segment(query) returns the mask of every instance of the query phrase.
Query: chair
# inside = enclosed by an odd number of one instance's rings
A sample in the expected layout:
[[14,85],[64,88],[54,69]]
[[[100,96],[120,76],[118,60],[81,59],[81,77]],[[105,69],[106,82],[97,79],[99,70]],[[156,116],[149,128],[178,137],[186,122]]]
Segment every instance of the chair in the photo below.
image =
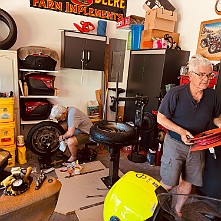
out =
[[26,221],[45,221],[49,220],[55,208],[58,198],[61,187],[61,183],[57,179],[53,177],[48,177],[43,183],[39,190],[35,189],[36,185],[33,181],[29,189],[25,192],[21,194],[16,196],[12,196],[4,195],[0,197],[0,220],[9,221],[15,221],[19,220]]

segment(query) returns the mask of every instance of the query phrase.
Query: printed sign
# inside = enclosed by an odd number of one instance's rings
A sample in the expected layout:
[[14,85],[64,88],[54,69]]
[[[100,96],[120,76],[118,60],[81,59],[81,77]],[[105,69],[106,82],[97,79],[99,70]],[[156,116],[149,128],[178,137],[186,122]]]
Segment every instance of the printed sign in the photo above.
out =
[[63,12],[92,17],[109,20],[116,21],[125,17],[126,15],[127,0],[57,0],[59,1],[51,0],[30,0],[30,6],[36,8],[44,9]]

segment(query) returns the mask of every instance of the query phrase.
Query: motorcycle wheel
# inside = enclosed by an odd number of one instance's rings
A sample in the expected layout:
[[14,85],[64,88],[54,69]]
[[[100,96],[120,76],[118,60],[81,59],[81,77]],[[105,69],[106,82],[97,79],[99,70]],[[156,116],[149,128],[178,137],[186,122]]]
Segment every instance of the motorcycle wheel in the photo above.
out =
[[34,153],[40,156],[44,156],[49,153],[47,151],[49,144],[51,148],[51,155],[55,154],[58,151],[59,147],[59,136],[63,134],[65,132],[61,125],[57,123],[50,121],[43,121],[33,126],[29,131],[27,137],[27,145],[33,153]]
[[135,129],[131,126],[127,124],[121,123],[117,123],[104,120],[94,124],[91,128],[90,131],[91,138],[96,142],[105,145],[109,146],[112,145],[120,145],[122,146],[132,144],[136,139],[137,141],[137,135]]
[[17,39],[17,28],[16,24],[14,20],[7,12],[0,8],[0,20],[2,21],[8,26],[9,30],[9,34],[6,38],[1,41],[0,42],[0,49],[5,50],[6,50],[12,47],[15,43]]
[[211,54],[213,54],[217,52],[217,46],[213,44],[208,47],[208,52]]

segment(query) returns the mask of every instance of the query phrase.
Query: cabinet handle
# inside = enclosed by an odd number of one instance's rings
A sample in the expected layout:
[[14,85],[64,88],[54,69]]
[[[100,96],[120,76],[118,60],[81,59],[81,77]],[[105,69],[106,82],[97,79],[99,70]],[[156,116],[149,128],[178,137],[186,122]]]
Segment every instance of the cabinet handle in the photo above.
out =
[[90,60],[91,52],[90,50],[87,50],[87,62],[91,61]]
[[85,49],[82,49],[82,53],[81,62],[84,62],[85,58]]

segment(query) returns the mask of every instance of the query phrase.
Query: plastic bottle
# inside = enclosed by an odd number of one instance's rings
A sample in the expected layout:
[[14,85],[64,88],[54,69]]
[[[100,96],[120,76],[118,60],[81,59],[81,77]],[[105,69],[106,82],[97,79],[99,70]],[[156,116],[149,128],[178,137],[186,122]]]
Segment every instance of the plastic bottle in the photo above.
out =
[[27,82],[24,82],[23,89],[24,87],[24,96],[28,96],[28,89]]
[[27,163],[26,154],[26,149],[25,145],[23,146],[19,146],[18,149],[18,160],[19,164],[23,164]]

